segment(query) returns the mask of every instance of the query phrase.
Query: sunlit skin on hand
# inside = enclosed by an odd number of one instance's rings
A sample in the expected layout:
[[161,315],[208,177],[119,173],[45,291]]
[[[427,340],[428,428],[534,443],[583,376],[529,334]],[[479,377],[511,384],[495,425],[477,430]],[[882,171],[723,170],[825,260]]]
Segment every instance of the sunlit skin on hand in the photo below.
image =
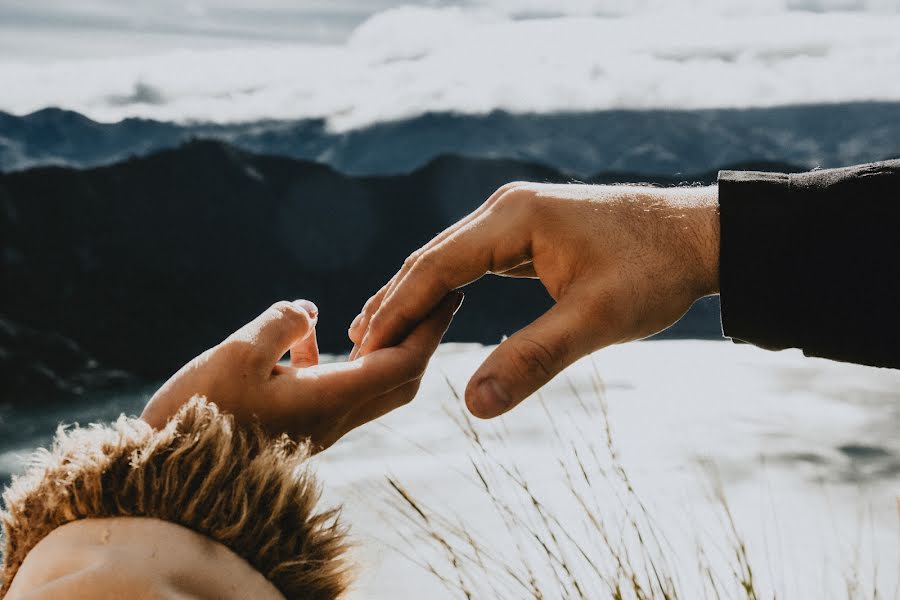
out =
[[[315,332],[319,310],[309,301],[278,302],[225,340],[192,360],[174,375],[156,392],[143,411],[142,418],[154,427],[162,427],[193,395],[203,395],[244,424],[257,418],[265,430],[274,435],[286,433],[296,440],[310,439],[316,449],[325,449],[349,431],[409,402],[417,392],[425,369],[462,300],[462,294],[452,292],[439,302],[433,311],[396,344],[371,353],[359,361],[320,364]],[[279,364],[280,358],[290,351],[290,364]]]
[[719,224],[717,188],[666,188],[515,183],[500,188],[480,207],[408,257],[400,271],[368,301],[349,329],[355,356],[370,357],[411,330],[448,293],[488,274],[539,279],[556,303],[549,311],[499,345],[474,374],[466,390],[466,402],[473,415],[489,419],[511,409],[574,361],[605,346],[650,336],[677,321],[698,298],[718,292]]

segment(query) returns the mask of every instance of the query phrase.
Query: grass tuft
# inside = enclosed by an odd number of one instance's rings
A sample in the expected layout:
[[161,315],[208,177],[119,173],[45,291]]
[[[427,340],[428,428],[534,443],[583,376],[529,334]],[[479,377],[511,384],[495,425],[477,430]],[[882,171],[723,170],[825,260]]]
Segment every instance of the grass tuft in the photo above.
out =
[[[554,483],[551,495],[540,493],[546,485],[529,480],[507,450],[508,437],[499,425],[494,436],[479,432],[464,409],[445,409],[472,447],[465,476],[482,506],[502,523],[503,539],[498,539],[497,528],[486,528],[419,499],[396,478],[389,478],[390,506],[410,527],[415,539],[405,538],[412,548],[418,539],[435,549],[434,558],[424,558],[421,552],[404,552],[405,556],[439,580],[457,598],[585,599],[646,600],[710,599],[777,600],[784,596],[770,590],[762,591],[756,579],[756,569],[720,482],[711,475],[717,526],[713,539],[695,533],[695,557],[686,557],[668,540],[622,464],[612,431],[603,382],[594,371],[594,398],[586,403],[569,379],[581,413],[565,423],[538,397],[553,437],[553,449],[564,486],[562,492]],[[875,587],[864,593],[852,575],[847,577],[847,600],[884,599]],[[456,408],[463,405],[457,388],[447,380]],[[687,539],[678,539],[677,548],[691,546]]]

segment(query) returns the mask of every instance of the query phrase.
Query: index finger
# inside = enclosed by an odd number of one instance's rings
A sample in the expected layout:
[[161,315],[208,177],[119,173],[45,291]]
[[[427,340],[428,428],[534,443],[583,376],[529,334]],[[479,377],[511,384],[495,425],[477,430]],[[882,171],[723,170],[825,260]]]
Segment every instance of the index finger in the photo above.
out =
[[394,288],[394,284],[405,276],[414,259],[418,254],[426,251],[436,246],[488,210],[500,198],[524,184],[521,182],[511,182],[499,188],[479,207],[440,233],[406,260],[402,268],[374,295],[365,304],[361,312],[351,325],[349,331],[350,337],[354,343],[354,351],[351,355],[351,359],[355,358],[371,317],[377,310],[385,296]]
[[369,321],[359,352],[361,356],[394,343],[400,339],[428,314],[441,299],[451,291],[473,282],[489,272],[507,270],[521,264],[530,254],[531,238],[529,229],[520,226],[523,221],[520,217],[521,210],[512,202],[499,201],[478,217],[457,230],[441,242],[417,254],[403,275],[385,297]]
[[334,363],[298,370],[296,377],[319,389],[322,396],[342,400],[349,398],[354,400],[365,400],[382,395],[422,376],[430,358],[437,348],[463,298],[461,292],[447,296],[431,314],[400,344],[379,350],[356,361]]
[[242,327],[228,337],[223,344],[245,344],[253,350],[249,355],[249,361],[253,369],[260,372],[269,373],[278,360],[293,346],[308,337],[314,330],[319,310],[308,300],[297,300],[293,302],[281,301],[277,302],[253,320]]

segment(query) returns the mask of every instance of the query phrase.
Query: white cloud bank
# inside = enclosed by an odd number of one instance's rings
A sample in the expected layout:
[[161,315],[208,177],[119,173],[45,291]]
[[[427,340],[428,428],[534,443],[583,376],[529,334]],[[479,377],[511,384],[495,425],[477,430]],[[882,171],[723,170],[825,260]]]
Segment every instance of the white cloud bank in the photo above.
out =
[[[165,120],[244,121],[265,118],[325,117],[338,130],[435,111],[482,113],[496,109],[518,112],[578,111],[617,108],[687,108],[765,106],[791,103],[863,100],[900,100],[900,20],[897,2],[845,0],[765,0],[759,3],[715,2],[682,0],[679,11],[664,8],[676,3],[651,0],[633,3],[598,2],[571,0],[553,6],[566,9],[568,16],[548,16],[537,3],[524,0],[493,0],[490,7],[398,8],[379,12],[357,27],[345,42],[331,45],[291,44],[224,49],[187,49],[124,57],[61,59],[29,63],[0,57],[0,109],[23,114],[49,105],[70,108],[105,122],[135,115]],[[815,12],[831,8],[856,9],[838,12]]]

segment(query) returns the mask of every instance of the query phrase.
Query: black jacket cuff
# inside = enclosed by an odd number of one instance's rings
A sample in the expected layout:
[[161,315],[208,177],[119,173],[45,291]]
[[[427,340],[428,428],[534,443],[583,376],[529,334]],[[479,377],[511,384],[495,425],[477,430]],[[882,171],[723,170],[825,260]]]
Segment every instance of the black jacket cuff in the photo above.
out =
[[900,367],[900,240],[900,160],[797,174],[721,171],[719,177],[720,231],[720,282],[723,334],[770,349],[799,347],[805,354],[880,366]]
[[788,201],[790,186],[790,175],[779,173],[721,171],[718,176],[720,215],[720,286],[722,327],[724,335],[770,349],[782,349],[794,345],[801,336],[802,298],[796,296],[804,287],[794,283],[804,272],[793,246],[795,225],[803,220],[801,203]]

